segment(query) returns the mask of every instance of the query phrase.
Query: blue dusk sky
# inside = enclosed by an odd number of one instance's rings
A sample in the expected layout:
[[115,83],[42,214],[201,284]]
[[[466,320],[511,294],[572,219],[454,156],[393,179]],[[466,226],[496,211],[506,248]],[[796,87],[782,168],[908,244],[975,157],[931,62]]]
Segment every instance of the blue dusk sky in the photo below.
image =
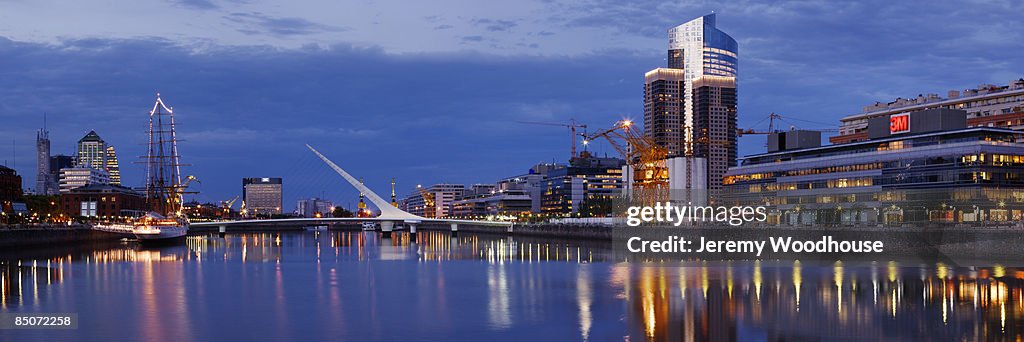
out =
[[[355,204],[358,194],[302,147],[309,142],[386,197],[391,177],[397,177],[401,197],[419,183],[484,183],[526,172],[532,164],[568,159],[568,132],[557,127],[524,125],[517,121],[568,121],[571,117],[598,129],[625,117],[641,120],[643,73],[665,64],[666,29],[713,11],[718,14],[718,27],[739,41],[739,126],[766,129],[766,114],[778,111],[803,128],[836,127],[839,118],[873,102],[974,87],[984,83],[1002,84],[1024,76],[1024,31],[1019,28],[1024,1],[625,1],[598,0],[582,1],[295,1],[227,0],[142,1],[0,0],[0,158],[23,175],[25,188],[35,187],[35,133],[47,112],[54,154],[73,154],[75,142],[91,129],[117,147],[126,186],[142,186],[144,168],[135,163],[144,152],[147,115],[157,92],[175,109],[186,173],[200,178],[198,201],[221,201],[239,195],[242,177],[284,177],[286,210],[293,209],[297,198],[320,195],[347,207]],[[765,148],[762,135],[741,138],[740,155],[758,153]],[[610,147],[597,143],[596,154],[615,153]]]

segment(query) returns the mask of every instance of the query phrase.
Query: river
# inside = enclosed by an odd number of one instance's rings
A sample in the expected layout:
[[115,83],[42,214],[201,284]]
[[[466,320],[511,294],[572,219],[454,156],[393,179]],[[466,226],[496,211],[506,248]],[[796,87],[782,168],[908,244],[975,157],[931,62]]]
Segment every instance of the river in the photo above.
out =
[[19,251],[0,251],[0,313],[77,313],[77,330],[0,330],[1,341],[98,341],[121,340],[170,341],[211,340],[472,340],[476,341],[573,340],[763,340],[794,339],[933,340],[1020,339],[1024,330],[1024,269],[998,265],[991,266],[902,264],[897,261],[802,262],[789,260],[739,261],[687,261],[679,263],[633,264],[612,262],[611,242],[531,238],[425,231],[412,241],[405,232],[383,240],[377,232],[325,231],[315,232],[250,233],[194,235],[176,246],[144,247],[129,243]]

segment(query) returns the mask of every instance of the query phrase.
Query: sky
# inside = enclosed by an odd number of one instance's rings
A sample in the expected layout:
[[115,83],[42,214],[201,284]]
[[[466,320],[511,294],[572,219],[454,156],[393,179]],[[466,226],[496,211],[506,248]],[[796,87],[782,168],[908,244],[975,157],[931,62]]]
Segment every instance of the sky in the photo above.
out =
[[[198,177],[196,200],[216,202],[241,194],[241,177],[284,177],[285,209],[292,210],[298,198],[320,196],[353,207],[359,195],[304,148],[308,142],[387,198],[392,176],[396,179],[400,198],[420,183],[487,183],[526,172],[535,163],[567,160],[570,139],[564,128],[519,123],[523,121],[565,122],[573,118],[597,130],[625,117],[642,121],[643,73],[666,64],[667,29],[708,13],[718,13],[718,27],[739,41],[739,127],[765,130],[769,112],[781,113],[790,125],[811,129],[837,127],[838,119],[876,101],[966,89],[989,83],[1003,85],[1024,75],[1024,32],[1018,24],[1024,1],[678,1],[548,0],[330,1],[190,0],[168,1],[54,1],[0,0],[0,159],[19,172],[27,189],[35,185],[35,135],[46,112],[53,154],[73,154],[75,142],[92,129],[118,150],[125,185],[142,186],[145,167],[136,163],[145,151],[147,115],[158,92],[175,111],[186,174]],[[740,155],[763,152],[763,136],[741,137]],[[595,154],[616,154],[608,145],[593,144]]]

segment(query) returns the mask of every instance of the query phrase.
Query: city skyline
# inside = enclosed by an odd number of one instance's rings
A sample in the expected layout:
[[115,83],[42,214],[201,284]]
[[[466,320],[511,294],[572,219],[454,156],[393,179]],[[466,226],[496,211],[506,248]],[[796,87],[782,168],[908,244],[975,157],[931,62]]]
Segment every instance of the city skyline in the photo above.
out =
[[[93,129],[117,146],[123,160],[132,161],[141,154],[148,105],[157,90],[178,110],[184,162],[194,165],[184,172],[203,178],[199,201],[224,201],[238,194],[237,181],[244,177],[285,177],[285,204],[323,192],[303,179],[330,178],[329,171],[309,161],[310,170],[293,170],[293,165],[307,165],[301,143],[313,143],[380,192],[389,187],[391,177],[397,177],[400,194],[430,183],[488,183],[523,172],[537,162],[564,161],[568,153],[563,130],[514,124],[517,120],[566,121],[572,117],[595,128],[607,127],[625,114],[641,120],[643,72],[664,64],[665,30],[717,9],[718,25],[744,45],[739,97],[739,127],[750,128],[772,112],[838,127],[838,119],[876,101],[975,87],[982,83],[1004,84],[1023,75],[1020,57],[1008,54],[1021,44],[1012,28],[1016,4],[937,5],[925,9],[912,4],[886,5],[886,12],[874,16],[872,4],[783,4],[774,6],[690,5],[674,8],[629,4],[600,11],[573,11],[559,4],[548,14],[529,21],[528,14],[537,15],[539,3],[503,14],[498,7],[430,19],[431,11],[376,9],[416,20],[378,19],[385,27],[404,26],[410,38],[363,22],[330,23],[300,7],[281,12],[246,3],[251,12],[233,12],[237,3],[192,2],[133,5],[132,11],[152,5],[173,14],[197,13],[180,31],[135,30],[119,21],[100,24],[102,8],[71,8],[67,13],[85,12],[84,19],[40,30],[22,10],[38,14],[48,5],[0,4],[0,55],[10,62],[0,68],[1,103],[0,159],[10,160],[13,146],[25,188],[35,184],[34,135],[48,112],[52,155],[72,153],[74,141]],[[326,197],[345,207],[359,195],[336,181],[327,184]],[[130,186],[138,186],[144,169],[125,161],[121,171]],[[763,151],[762,138],[741,138],[740,156]],[[225,41],[205,39],[196,27],[205,27]],[[394,172],[368,172],[381,164],[394,163]],[[988,12],[985,23],[971,20],[973,12]],[[340,20],[363,13],[355,4]],[[596,153],[614,155],[611,148],[596,146]],[[939,29],[923,23],[940,19],[945,25]],[[369,140],[382,151],[366,151]],[[358,36],[363,31],[377,32],[377,36]]]

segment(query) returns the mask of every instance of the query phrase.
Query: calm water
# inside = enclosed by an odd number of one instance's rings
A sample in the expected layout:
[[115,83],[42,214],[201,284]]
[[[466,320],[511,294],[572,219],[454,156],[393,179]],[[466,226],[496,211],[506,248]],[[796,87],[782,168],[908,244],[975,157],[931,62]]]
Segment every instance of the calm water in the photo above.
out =
[[1024,270],[1000,266],[979,268],[939,265],[905,265],[897,262],[806,264],[790,261],[689,262],[682,265],[630,265],[609,262],[611,244],[465,234],[455,238],[443,232],[421,232],[414,243],[405,234],[383,240],[373,232],[305,232],[191,236],[182,245],[145,249],[132,245],[115,245],[68,252],[25,251],[0,266],[0,312],[76,312],[80,328],[72,331],[28,331],[0,330],[0,340],[135,340],[158,341],[216,340],[438,340],[456,338],[467,340],[599,340],[814,339],[825,338],[931,340],[1020,339],[1024,325]]

